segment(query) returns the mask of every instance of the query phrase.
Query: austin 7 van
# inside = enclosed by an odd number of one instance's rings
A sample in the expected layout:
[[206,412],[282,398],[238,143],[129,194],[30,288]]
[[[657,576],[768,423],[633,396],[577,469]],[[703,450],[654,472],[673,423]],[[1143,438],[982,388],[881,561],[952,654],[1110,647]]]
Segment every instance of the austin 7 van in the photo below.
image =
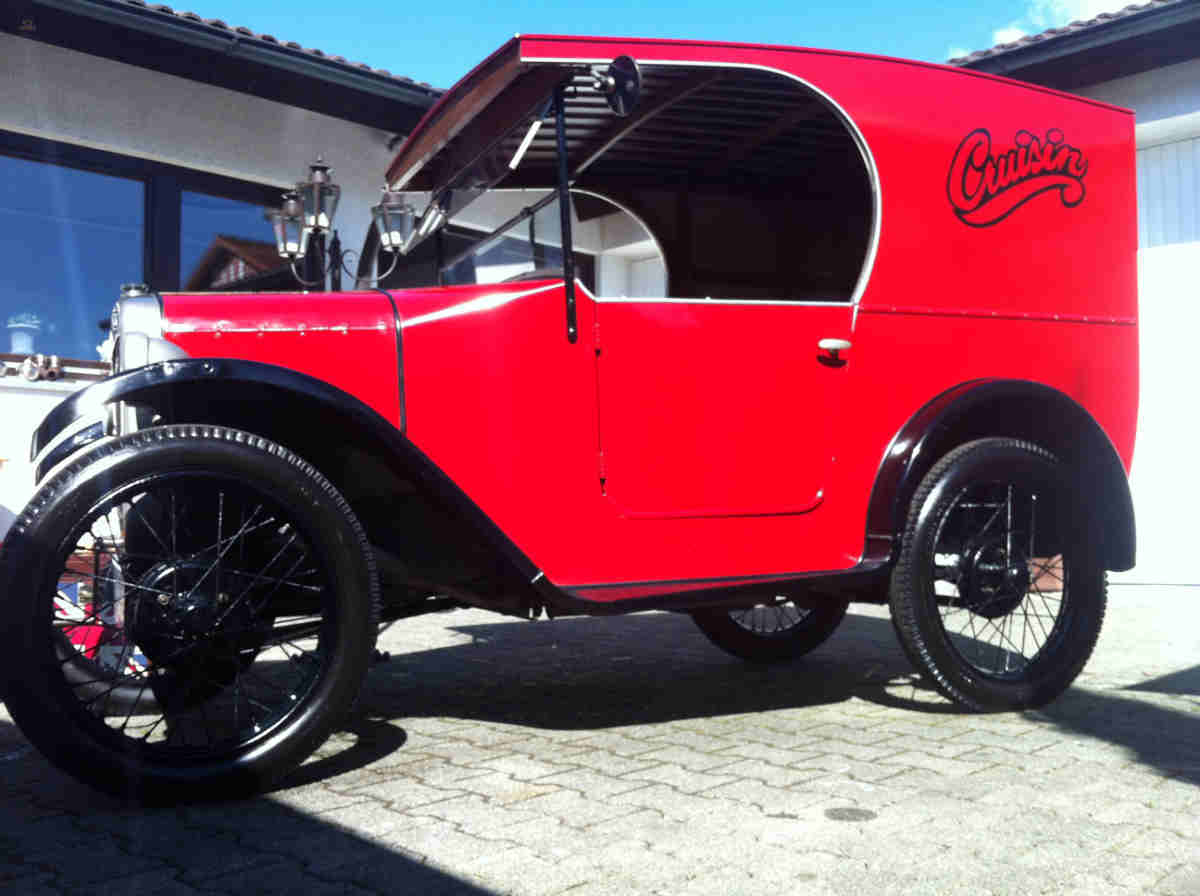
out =
[[[170,800],[264,788],[308,756],[355,705],[382,623],[465,605],[528,618],[663,610],[688,613],[715,646],[751,662],[780,662],[778,676],[806,676],[800,657],[832,636],[852,602],[887,603],[906,656],[944,697],[976,711],[1044,705],[1073,683],[1096,644],[1106,605],[1106,572],[1134,565],[1134,519],[1128,484],[1138,402],[1134,121],[1131,112],[1075,96],[952,67],[822,50],[684,41],[516,36],[445,93],[398,149],[352,291],[175,295],[127,289],[113,310],[113,373],[54,408],[32,437],[40,486],[2,545],[5,700],[22,731],[61,768],[101,789],[141,799]],[[298,262],[333,214],[331,191],[314,189],[299,214],[292,196],[276,216],[282,259]]]

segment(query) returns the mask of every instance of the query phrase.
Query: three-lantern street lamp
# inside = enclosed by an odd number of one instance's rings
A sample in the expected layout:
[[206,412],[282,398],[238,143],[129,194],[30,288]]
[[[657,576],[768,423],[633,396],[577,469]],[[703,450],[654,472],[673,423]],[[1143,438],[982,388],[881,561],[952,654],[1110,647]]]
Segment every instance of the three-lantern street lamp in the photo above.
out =
[[[343,265],[343,255],[336,232],[331,230],[341,193],[341,187],[332,181],[329,166],[319,157],[309,167],[308,178],[283,194],[281,206],[266,213],[273,227],[278,255],[288,261],[297,280],[305,286],[323,285],[326,273],[332,272],[333,290],[340,288],[340,271]],[[416,236],[415,211],[402,194],[384,187],[380,202],[371,209],[373,224],[377,230],[380,246],[393,255],[392,265],[378,280],[384,279],[394,268],[400,256],[407,253]],[[305,279],[295,266],[310,255],[310,248],[319,247],[320,255],[324,255],[323,235],[332,231],[328,260],[316,272],[316,279]]]

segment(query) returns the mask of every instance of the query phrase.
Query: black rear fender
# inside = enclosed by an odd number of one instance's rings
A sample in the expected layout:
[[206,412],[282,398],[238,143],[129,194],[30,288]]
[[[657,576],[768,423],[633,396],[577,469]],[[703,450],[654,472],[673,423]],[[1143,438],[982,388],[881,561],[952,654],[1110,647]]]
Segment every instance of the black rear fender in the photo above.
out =
[[1060,391],[1036,382],[1011,380],[984,380],[961,384],[921,407],[894,437],[880,465],[869,506],[865,558],[869,560],[895,560],[910,501],[920,481],[937,460],[957,446],[982,437],[1012,437],[1035,443],[1054,453],[1068,469],[1074,491],[1081,503],[1080,516],[1089,544],[1096,546],[1107,570],[1123,571],[1133,567],[1135,560],[1135,525],[1133,505],[1125,469],[1107,434],[1085,408]]

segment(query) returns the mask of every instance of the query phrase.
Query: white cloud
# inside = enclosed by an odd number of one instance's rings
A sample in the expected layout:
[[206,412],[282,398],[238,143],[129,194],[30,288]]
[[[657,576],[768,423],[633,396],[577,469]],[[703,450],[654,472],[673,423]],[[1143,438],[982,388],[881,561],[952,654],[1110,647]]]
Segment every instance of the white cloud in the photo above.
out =
[[950,46],[946,52],[946,59],[952,59],[968,56],[973,51],[960,46]]
[[1027,32],[1023,29],[1019,27],[1018,23],[1014,23],[1006,27],[993,31],[992,44],[1002,44],[1014,42],[1025,36]]

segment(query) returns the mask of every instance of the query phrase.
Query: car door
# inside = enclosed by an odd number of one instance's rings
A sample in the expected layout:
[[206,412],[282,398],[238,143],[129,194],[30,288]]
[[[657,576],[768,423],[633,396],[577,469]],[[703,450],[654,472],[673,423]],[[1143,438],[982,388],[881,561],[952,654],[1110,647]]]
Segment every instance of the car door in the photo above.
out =
[[[597,311],[600,472],[604,492],[622,516],[648,518],[733,517],[808,513],[821,505],[835,455],[836,432],[853,312],[850,302],[823,303],[681,299],[601,299]],[[822,340],[844,340],[835,357],[828,347],[840,345]]]

